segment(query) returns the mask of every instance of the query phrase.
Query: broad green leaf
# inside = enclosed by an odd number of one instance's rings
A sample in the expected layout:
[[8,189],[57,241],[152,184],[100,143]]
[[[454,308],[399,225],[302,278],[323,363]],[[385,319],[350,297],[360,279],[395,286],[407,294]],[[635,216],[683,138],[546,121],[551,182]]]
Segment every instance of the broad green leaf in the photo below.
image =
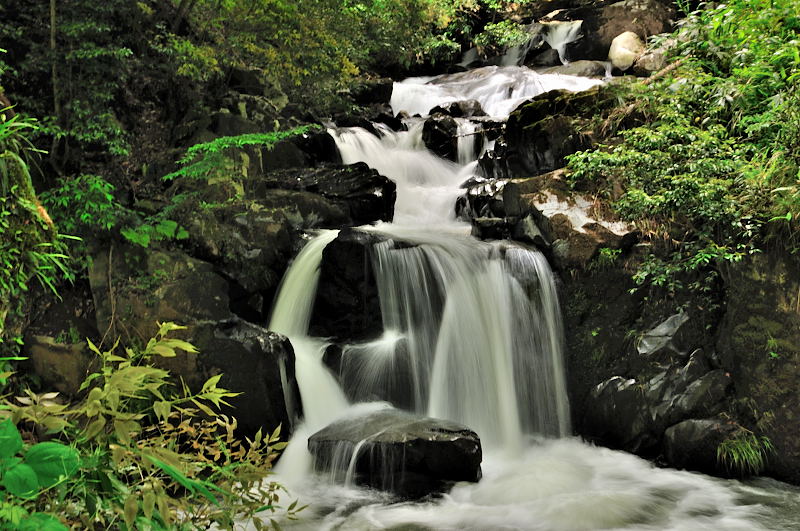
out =
[[44,513],[33,513],[21,521],[17,529],[20,531],[68,531],[68,528],[59,521],[55,516]]
[[203,482],[200,482],[187,477],[175,468],[152,456],[146,456],[149,460],[191,493],[199,492],[203,496],[214,504],[218,506],[219,502]]
[[22,439],[18,430],[10,418],[0,422],[0,459],[7,459],[17,454],[23,447]]
[[32,446],[25,455],[25,463],[31,467],[35,472],[41,485],[46,488],[55,484],[63,478],[68,478],[76,473],[80,465],[80,457],[77,451],[73,448],[57,442],[43,442]]
[[20,463],[8,469],[5,473],[1,484],[8,492],[16,496],[24,498],[32,498],[39,494],[40,486],[35,470],[30,466],[24,463]]
[[153,410],[158,418],[165,422],[168,418],[171,410],[171,403],[168,401],[158,401],[153,403]]
[[127,498],[124,504],[124,509],[123,514],[125,522],[129,528],[132,528],[132,525],[138,513],[138,497],[134,494],[130,494]]

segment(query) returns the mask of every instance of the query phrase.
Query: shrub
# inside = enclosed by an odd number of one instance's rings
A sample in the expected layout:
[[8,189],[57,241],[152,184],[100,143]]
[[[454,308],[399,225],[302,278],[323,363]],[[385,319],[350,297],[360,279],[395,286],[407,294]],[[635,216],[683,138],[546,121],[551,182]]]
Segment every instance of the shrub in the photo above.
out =
[[[16,442],[4,453],[6,432],[15,442],[19,434],[13,423],[27,428],[33,439],[44,435],[62,440],[30,444],[19,467],[28,464],[39,477],[37,484],[27,469],[9,478],[9,468],[0,484],[17,497],[6,501],[6,513],[0,512],[0,519],[44,518],[47,513],[53,529],[64,529],[63,524],[84,528],[155,529],[205,529],[214,524],[225,528],[250,523],[259,527],[278,510],[280,485],[267,480],[278,451],[286,445],[279,442],[280,428],[267,437],[259,431],[252,440],[237,437],[235,420],[219,414],[218,407],[237,394],[218,386],[221,374],[210,378],[197,393],[173,382],[168,371],[156,367],[156,359],[175,357],[179,350],[191,356],[198,352],[191,344],[170,336],[184,327],[165,322],[142,349],[112,347],[104,352],[88,341],[89,348],[98,356],[97,371],[89,375],[81,386],[85,399],[70,405],[59,403],[57,393],[35,394],[29,391],[5,404],[7,420],[0,427],[0,457],[17,455],[22,446]],[[47,469],[42,477],[37,464],[58,453],[57,469]],[[301,509],[294,503],[283,511],[291,519]]]

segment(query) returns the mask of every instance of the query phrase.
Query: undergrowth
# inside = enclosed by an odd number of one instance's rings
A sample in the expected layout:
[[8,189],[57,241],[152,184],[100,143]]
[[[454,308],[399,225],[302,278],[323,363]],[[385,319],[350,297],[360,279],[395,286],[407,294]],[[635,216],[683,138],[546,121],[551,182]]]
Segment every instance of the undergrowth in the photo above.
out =
[[624,108],[644,118],[647,124],[621,132],[611,143],[569,157],[570,183],[577,189],[591,190],[606,196],[619,216],[638,225],[647,239],[667,241],[666,252],[655,253],[636,277],[638,281],[668,283],[682,272],[706,272],[777,244],[795,254],[800,248],[798,217],[800,210],[800,60],[799,43],[800,19],[796,15],[796,2],[789,0],[739,0],[723,4],[703,4],[680,24],[669,60],[680,62],[674,70],[651,83],[632,83],[622,90]]

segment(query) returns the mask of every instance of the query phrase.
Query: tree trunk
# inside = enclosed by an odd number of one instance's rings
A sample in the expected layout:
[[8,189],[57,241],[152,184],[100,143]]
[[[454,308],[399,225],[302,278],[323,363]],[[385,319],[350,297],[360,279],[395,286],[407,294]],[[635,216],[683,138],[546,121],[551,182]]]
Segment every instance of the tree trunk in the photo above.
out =
[[[61,88],[58,73],[57,40],[56,42],[57,30],[57,21],[56,0],[50,0],[50,49],[52,65],[51,66],[51,77],[53,97],[54,113],[57,124],[63,125],[63,121],[61,101]],[[60,175],[62,172],[57,156],[58,146],[58,136],[54,135],[51,145],[49,161],[53,169]]]
[[176,33],[179,29],[182,22],[185,18],[192,10],[197,0],[181,0],[177,10],[177,13],[173,21],[171,29],[171,33]]

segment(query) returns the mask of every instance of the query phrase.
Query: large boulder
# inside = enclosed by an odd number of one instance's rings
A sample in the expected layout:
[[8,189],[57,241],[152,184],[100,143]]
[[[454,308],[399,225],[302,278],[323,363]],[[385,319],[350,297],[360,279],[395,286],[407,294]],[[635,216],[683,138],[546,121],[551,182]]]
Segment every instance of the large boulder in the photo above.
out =
[[351,229],[344,229],[324,250],[316,299],[310,323],[310,331],[312,335],[350,341],[376,338],[382,332],[383,328],[377,285],[372,266],[372,245],[385,239],[377,234]]
[[721,443],[732,436],[737,430],[736,424],[729,421],[724,421],[717,419],[691,419],[679,423],[666,429],[664,439],[664,457],[668,464],[676,468],[695,470],[716,475],[728,475],[731,471],[725,468],[718,459],[717,451]]
[[564,166],[566,156],[591,147],[590,137],[579,126],[584,118],[595,114],[611,102],[608,92],[598,87],[577,94],[563,90],[548,91],[520,104],[509,116],[501,138],[497,142],[494,150],[486,153],[479,161],[480,168],[487,177],[501,179],[529,177],[552,171]]
[[664,433],[668,427],[684,420],[695,418],[705,418],[718,413],[724,408],[732,386],[731,376],[721,369],[712,369],[702,351],[698,350],[685,365],[675,364],[648,379],[613,377],[596,386],[587,401],[585,426],[588,434],[614,446],[635,452],[647,453],[659,448],[663,441]]
[[197,204],[180,210],[176,218],[189,233],[185,246],[193,255],[214,265],[216,270],[226,276],[231,282],[230,300],[232,308],[236,314],[254,321],[263,319],[279,283],[293,253],[295,240],[292,219],[308,219],[319,212],[323,212],[329,220],[347,221],[346,213],[334,209],[320,198],[310,194],[304,197],[298,194],[288,198],[279,191],[269,196],[270,201],[228,201],[209,205]]
[[591,4],[575,9],[567,9],[563,15],[572,20],[583,20],[582,31],[583,37],[567,45],[567,56],[568,60],[590,59],[604,61],[607,57],[613,39],[624,32],[633,32],[644,41],[652,35],[671,31],[676,12],[670,3],[663,3],[658,0],[624,0],[615,3],[603,5]]
[[200,350],[199,354],[179,353],[177,357],[157,359],[158,364],[183,380],[191,390],[198,391],[209,377],[222,373],[221,386],[243,394],[230,400],[232,408],[223,408],[224,413],[237,417],[241,430],[250,435],[259,429],[272,430],[280,424],[288,428],[299,415],[293,351],[288,339],[241,320],[230,311],[229,283],[216,272],[211,264],[190,257],[182,252],[116,246],[111,250],[97,254],[93,259],[89,275],[96,311],[98,328],[112,338],[120,337],[125,344],[140,343],[154,336],[159,322],[171,321],[188,327],[175,335],[194,344]]
[[610,219],[603,204],[587,196],[570,191],[566,184],[562,170],[527,179],[515,179],[506,183],[502,195],[507,215],[523,220],[530,215],[536,223],[545,241],[553,242],[558,267],[586,267],[602,248],[620,250],[628,250],[636,242],[638,237],[634,227],[626,223]]
[[[349,165],[323,165],[315,168],[299,169],[287,169],[270,172],[255,181],[250,193],[257,198],[262,194],[269,196],[270,190],[279,189],[306,192],[320,196],[342,209],[347,215],[351,223],[358,225],[379,221],[391,221],[393,216],[396,188],[394,183],[363,163]],[[334,223],[325,223],[325,219],[321,217],[321,226],[341,226],[340,220],[330,220]]]
[[670,49],[677,44],[677,40],[673,38],[667,38],[657,46],[647,50],[640,56],[636,60],[633,66],[633,73],[639,76],[648,76],[661,70],[667,66],[667,55]]
[[67,343],[60,339],[47,336],[36,335],[26,338],[24,352],[33,371],[49,389],[53,389],[67,396],[78,396],[80,386],[88,375],[92,362],[97,360],[96,356],[88,351],[84,342],[74,343]]
[[477,100],[472,99],[470,100],[466,100],[447,103],[435,107],[428,113],[432,116],[438,114],[442,114],[457,118],[466,118],[478,116],[486,116],[486,114]]
[[614,67],[621,71],[627,71],[645,51],[645,44],[639,36],[635,33],[630,31],[626,31],[613,39],[609,51],[608,59]]
[[361,105],[378,104],[388,102],[391,97],[393,89],[393,81],[389,78],[374,78],[372,79],[359,79],[355,81],[350,89],[351,96],[356,104]]
[[347,478],[357,483],[392,492],[404,497],[417,498],[445,490],[456,481],[477,482],[481,476],[482,451],[480,441],[475,432],[464,426],[449,421],[424,417],[397,410],[382,410],[365,415],[341,419],[309,437],[308,446],[314,458],[315,468],[320,471],[330,471],[342,475],[352,468],[352,477]]
[[689,348],[697,338],[697,334],[693,334],[691,328],[693,328],[688,314],[682,312],[671,316],[657,326],[641,335],[636,346],[639,355],[660,361],[673,358],[684,359],[689,355]]
[[454,161],[457,157],[458,131],[458,124],[453,117],[442,113],[432,115],[426,119],[423,128],[423,141],[428,149],[441,157]]

